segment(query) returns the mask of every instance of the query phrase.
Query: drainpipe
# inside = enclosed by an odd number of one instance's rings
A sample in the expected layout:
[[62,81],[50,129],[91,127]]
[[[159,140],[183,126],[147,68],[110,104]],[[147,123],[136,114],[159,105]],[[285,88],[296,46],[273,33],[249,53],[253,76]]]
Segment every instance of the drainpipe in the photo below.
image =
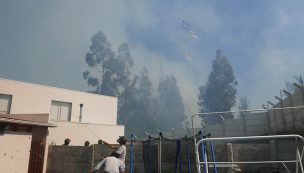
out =
[[79,121],[81,124],[82,120],[82,110],[83,104],[80,104],[80,112]]

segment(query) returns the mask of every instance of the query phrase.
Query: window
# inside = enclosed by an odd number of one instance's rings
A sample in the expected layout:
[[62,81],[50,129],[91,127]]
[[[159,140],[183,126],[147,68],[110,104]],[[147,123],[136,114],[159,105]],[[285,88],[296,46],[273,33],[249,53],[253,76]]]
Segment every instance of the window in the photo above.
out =
[[50,118],[51,119],[55,120],[59,120],[70,121],[71,119],[71,111],[72,103],[56,101],[52,101],[51,105]]
[[0,94],[0,113],[9,114],[10,114],[11,104],[12,99],[12,95],[10,95]]

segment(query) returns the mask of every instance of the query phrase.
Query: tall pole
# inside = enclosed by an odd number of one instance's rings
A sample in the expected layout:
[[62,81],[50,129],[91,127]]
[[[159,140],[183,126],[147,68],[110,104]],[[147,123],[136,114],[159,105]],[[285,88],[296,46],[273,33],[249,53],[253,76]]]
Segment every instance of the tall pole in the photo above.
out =
[[157,130],[159,134],[159,173],[161,173],[162,165],[161,167],[162,159],[162,138],[163,136],[161,131],[159,130]]

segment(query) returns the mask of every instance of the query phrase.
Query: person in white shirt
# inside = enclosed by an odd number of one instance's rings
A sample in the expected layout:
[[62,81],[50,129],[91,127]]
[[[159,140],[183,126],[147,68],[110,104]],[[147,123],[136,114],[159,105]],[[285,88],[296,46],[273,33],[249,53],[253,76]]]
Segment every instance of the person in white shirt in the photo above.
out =
[[111,154],[112,155],[105,158],[100,162],[98,164],[93,170],[88,173],[95,173],[102,168],[105,173],[125,173],[125,167],[123,162],[119,159],[117,159],[121,156],[118,153],[114,152]]
[[119,138],[117,140],[118,144],[119,142],[119,147],[117,147],[102,140],[99,140],[102,142],[110,148],[115,150],[112,152],[115,152],[119,154],[120,155],[119,159],[125,164],[126,150],[126,146],[125,144],[127,143],[127,139],[123,136],[119,136]]

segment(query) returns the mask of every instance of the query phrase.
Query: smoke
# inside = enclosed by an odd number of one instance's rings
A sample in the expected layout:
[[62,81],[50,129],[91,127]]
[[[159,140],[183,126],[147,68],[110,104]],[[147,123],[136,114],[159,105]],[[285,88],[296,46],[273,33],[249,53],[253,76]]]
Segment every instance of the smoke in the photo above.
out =
[[[162,75],[173,73],[177,79],[188,115],[197,111],[197,99],[198,87],[206,83],[217,48],[221,48],[227,56],[233,67],[239,83],[239,95],[248,97],[250,104],[255,107],[265,102],[283,87],[284,81],[289,80],[294,75],[298,75],[303,72],[301,67],[303,50],[302,33],[304,28],[302,19],[303,11],[303,2],[286,3],[282,1],[255,1],[250,3],[242,1],[236,3],[209,1],[184,0],[170,1],[142,1],[132,0],[127,2],[121,1],[62,1],[58,0],[39,2],[31,0],[24,2],[0,1],[0,19],[1,23],[0,32],[0,61],[1,59],[0,70],[1,77],[84,91],[90,90],[80,74],[87,68],[84,58],[90,44],[90,39],[99,29],[104,32],[113,46],[115,51],[121,43],[126,42],[130,47],[135,63],[134,69],[138,72],[143,66],[147,67],[152,78],[155,88]],[[199,37],[199,41],[195,41],[182,28],[178,18],[183,18],[194,28]],[[186,55],[191,55],[188,61]]]

